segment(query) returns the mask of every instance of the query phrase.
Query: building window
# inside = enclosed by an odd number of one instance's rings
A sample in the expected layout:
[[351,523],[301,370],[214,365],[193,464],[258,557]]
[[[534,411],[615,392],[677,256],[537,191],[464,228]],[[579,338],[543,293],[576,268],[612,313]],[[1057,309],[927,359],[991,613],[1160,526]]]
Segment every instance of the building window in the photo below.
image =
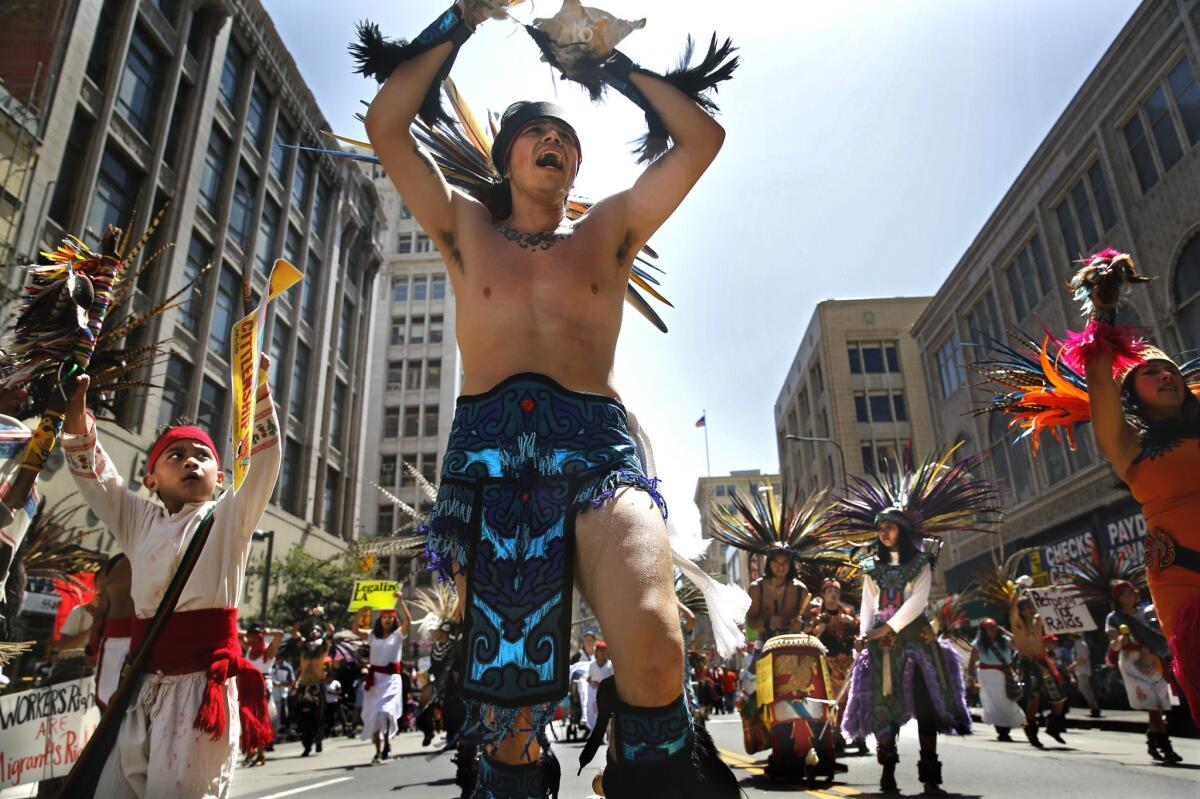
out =
[[990,461],[995,472],[996,481],[1007,504],[1014,504],[1030,498],[1033,494],[1033,486],[1031,470],[1028,458],[1028,446],[1013,446],[1007,418],[1000,414],[991,414],[989,419]]
[[420,428],[419,424],[420,408],[417,406],[410,406],[405,408],[404,415],[404,422],[403,435],[406,437],[416,437],[420,435]]
[[75,188],[82,170],[94,124],[83,109],[79,108],[76,112],[70,129],[49,209],[49,217],[64,227],[68,226],[75,197]]
[[191,365],[179,357],[172,355],[168,361],[162,384],[162,400],[160,404],[158,423],[160,427],[172,424],[179,417],[187,413],[191,381],[193,370]]
[[444,326],[442,315],[430,315],[429,320],[428,341],[431,343],[443,342]]
[[406,318],[392,318],[390,342],[393,345],[401,345],[405,344],[405,338]]
[[435,275],[431,277],[430,286],[430,295],[432,299],[444,299],[445,295],[446,279],[445,275]]
[[394,509],[391,504],[379,504],[377,512],[377,523],[376,525],[377,535],[382,536],[390,534],[393,530],[393,517]]
[[425,387],[428,390],[439,390],[441,381],[441,359],[435,359],[427,362],[426,368]]
[[937,363],[943,399],[950,397],[964,381],[963,365],[960,341],[957,334],[952,334],[937,351]]
[[425,406],[424,421],[424,436],[435,436],[438,434],[439,414],[438,406],[434,405]]
[[348,365],[351,361],[355,310],[354,305],[347,300],[343,300],[339,326],[339,336],[338,353],[341,360]]
[[301,253],[302,242],[302,238],[299,231],[295,228],[289,225],[284,244],[284,258],[294,265],[298,266]]
[[237,273],[227,267],[223,267],[220,271],[209,334],[209,350],[224,362],[228,362],[230,358],[233,325],[238,315],[236,310],[240,308],[241,294],[241,281]]
[[886,393],[872,393],[868,399],[872,420],[875,422],[888,422],[893,421],[892,407],[889,395]]
[[240,163],[234,189],[227,228],[230,239],[244,251],[251,231],[254,208],[255,183],[253,174],[245,163]]
[[[988,338],[998,341],[1003,338],[1003,329],[993,294],[989,289],[968,312],[966,319],[972,342],[978,344],[984,344]],[[986,348],[978,347],[980,358],[986,352]]]
[[435,251],[434,246],[429,236],[423,233],[417,233],[413,250],[416,253],[431,253]]
[[86,73],[99,88],[103,89],[107,77],[121,11],[126,6],[122,0],[105,0],[97,24],[95,35],[86,68]]
[[[197,233],[193,232],[184,266],[184,276],[185,284],[192,284],[211,261],[212,249]],[[183,327],[194,335],[199,335],[203,306],[200,294],[202,286],[196,282],[186,295],[178,300],[181,304],[180,311],[180,320]]]
[[861,374],[862,370],[861,359],[859,350],[857,346],[850,346],[848,349],[849,367],[852,374]]
[[408,293],[409,281],[407,277],[399,277],[394,279],[392,290],[392,297],[393,301],[402,302],[408,300]]
[[414,301],[421,301],[426,299],[427,295],[427,276],[418,276],[413,278],[413,290],[412,297]]
[[1188,141],[1192,144],[1200,143],[1200,89],[1193,66],[1185,56],[1168,75],[1168,84]]
[[132,35],[125,68],[115,104],[123,117],[148,141],[153,137],[161,84],[161,77],[165,71],[164,60],[140,27],[136,27]]
[[411,390],[416,390],[421,388],[421,362],[416,360],[409,360],[407,366],[405,384],[405,388]]
[[380,463],[379,480],[380,485],[386,488],[394,488],[397,466],[397,455],[382,455]]
[[322,264],[321,260],[315,251],[310,249],[307,259],[303,284],[301,304],[302,318],[311,325],[316,325],[316,299],[320,291]]
[[1098,161],[1072,186],[1063,201],[1054,209],[1067,251],[1068,260],[1073,262],[1086,254],[1097,250],[1105,233],[1115,225],[1115,214],[1112,207],[1108,185]]
[[412,234],[408,231],[401,231],[398,236],[397,252],[400,254],[409,254],[413,252],[412,241]]
[[309,346],[297,340],[294,365],[291,380],[289,403],[289,413],[299,419],[304,419],[307,401],[307,387],[311,354]]
[[388,389],[399,389],[403,387],[403,381],[404,363],[401,361],[390,361],[387,365],[386,377],[385,381]]
[[310,179],[312,166],[310,160],[302,154],[297,153],[296,164],[292,190],[293,202],[302,217],[304,213],[304,208],[307,197],[308,185]]
[[322,525],[326,531],[333,535],[338,535],[339,529],[339,520],[337,516],[337,510],[340,476],[337,470],[332,467],[327,467],[326,479],[323,498]]
[[270,357],[269,380],[273,390],[279,390],[282,371],[287,359],[287,348],[290,337],[290,328],[282,321],[281,317],[277,314],[272,327],[272,333],[270,345]]
[[143,176],[123,160],[107,149],[102,160],[94,199],[88,219],[88,224],[98,237],[102,238],[109,225],[127,228],[132,221],[136,200]]
[[424,317],[414,317],[411,322],[409,337],[409,344],[420,344],[425,342],[425,329],[426,323]]
[[230,145],[228,139],[214,127],[211,133],[205,157],[203,170],[199,187],[199,193],[205,207],[214,217],[218,214],[220,192],[223,174]]
[[231,37],[222,70],[219,88],[219,93],[226,106],[231,110],[235,107],[238,93],[245,67],[245,57],[241,49]]
[[386,438],[398,438],[400,431],[400,408],[396,407],[390,407],[385,409],[383,429],[383,436]]
[[326,225],[328,220],[330,200],[330,192],[324,181],[318,181],[312,216],[313,231],[319,238],[324,238]]
[[899,361],[897,348],[895,342],[889,342],[869,341],[871,342],[851,342],[848,346],[848,355],[851,374],[867,373],[872,374],[899,373]]
[[1175,268],[1174,277],[1174,292],[1177,305],[1177,316],[1180,334],[1185,349],[1192,350],[1200,347],[1200,234],[1193,236],[1183,248]]
[[209,433],[214,440],[224,440],[224,400],[228,392],[225,388],[214,380],[206,376],[202,381],[197,417],[197,425]]
[[902,392],[895,392],[891,395],[893,405],[894,417],[895,421],[903,422],[908,421],[905,401]]
[[292,144],[293,134],[291,127],[281,113],[277,119],[274,132],[270,160],[272,172],[282,185],[286,182],[286,174],[287,156],[289,149],[286,145]]
[[262,152],[264,142],[269,104],[269,96],[266,89],[261,82],[255,79],[247,112],[245,126],[246,134],[258,152]]
[[301,517],[301,485],[300,474],[302,466],[302,451],[300,443],[288,437],[284,449],[284,456],[281,466],[279,481],[279,494],[282,507],[288,512]]
[[335,448],[341,450],[343,447],[345,407],[347,389],[346,384],[339,380],[335,384],[332,396],[330,410],[330,444]]
[[1042,296],[1050,292],[1053,286],[1037,235],[1020,251],[1009,266],[1004,270],[1011,295],[1017,321],[1023,320],[1037,305]]
[[267,197],[264,202],[263,212],[260,220],[258,236],[255,249],[255,260],[258,268],[264,277],[269,276],[270,272],[278,253],[276,240],[278,235],[280,220],[280,207]]
[[870,423],[870,418],[868,411],[866,396],[864,392],[855,392],[854,397],[857,421],[861,423]]

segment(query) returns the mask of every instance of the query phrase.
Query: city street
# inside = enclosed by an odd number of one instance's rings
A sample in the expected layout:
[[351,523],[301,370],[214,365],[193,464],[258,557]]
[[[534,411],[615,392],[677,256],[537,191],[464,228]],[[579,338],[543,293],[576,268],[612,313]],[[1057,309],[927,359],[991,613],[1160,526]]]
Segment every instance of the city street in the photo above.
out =
[[[953,795],[972,797],[1165,797],[1195,796],[1200,789],[1200,740],[1175,739],[1176,747],[1186,763],[1171,768],[1153,765],[1146,756],[1143,736],[1135,733],[1070,730],[1065,748],[1051,742],[1040,752],[1023,743],[1004,744],[995,741],[990,727],[980,727],[978,735],[965,739],[940,739],[946,789]],[[419,733],[401,734],[390,763],[371,767],[372,744],[343,738],[327,741],[323,754],[301,760],[299,743],[279,745],[266,766],[237,770],[233,795],[242,799],[278,799],[309,796],[388,796],[439,799],[457,799],[450,754],[434,756],[421,749]],[[850,770],[833,785],[805,791],[804,786],[769,783],[761,773],[766,753],[751,758],[742,752],[740,723],[733,715],[710,719],[709,726],[728,763],[735,767],[747,796],[767,796],[782,792],[800,792],[824,799],[877,795],[878,768],[873,756],[847,758]],[[576,777],[579,742],[555,747],[564,770],[561,799],[580,799],[589,795],[593,767]],[[920,786],[916,779],[916,727],[910,724],[901,736],[901,761],[897,774],[902,796],[920,795]]]

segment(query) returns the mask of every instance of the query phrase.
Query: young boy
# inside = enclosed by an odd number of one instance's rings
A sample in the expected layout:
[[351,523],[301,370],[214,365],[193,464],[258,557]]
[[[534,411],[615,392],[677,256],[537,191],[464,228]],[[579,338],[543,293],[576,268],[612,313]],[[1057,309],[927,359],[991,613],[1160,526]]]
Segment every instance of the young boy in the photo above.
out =
[[251,535],[267,504],[279,471],[278,424],[267,384],[258,387],[251,471],[237,493],[227,492],[214,502],[213,493],[225,483],[217,449],[208,432],[190,425],[167,427],[150,449],[143,485],[158,496],[161,505],[130,492],[97,440],[94,419],[86,409],[87,377],[80,377],[64,423],[64,450],[81,496],[115,536],[131,563],[135,618],[131,648],[136,651],[193,535],[209,513],[213,514],[212,531],[152,657],[139,691],[124,717],[118,739],[101,776],[95,795],[107,797],[225,797],[229,794],[239,738],[246,749],[271,741],[263,679],[259,671],[241,657],[236,617],[251,541]]

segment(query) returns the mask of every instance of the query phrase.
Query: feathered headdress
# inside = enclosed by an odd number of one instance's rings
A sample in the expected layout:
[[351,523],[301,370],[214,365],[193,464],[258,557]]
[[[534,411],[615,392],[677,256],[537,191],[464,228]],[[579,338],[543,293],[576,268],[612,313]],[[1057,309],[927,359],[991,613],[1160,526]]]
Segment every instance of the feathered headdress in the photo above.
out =
[[422,634],[429,636],[445,622],[453,620],[458,596],[450,585],[443,583],[438,583],[431,589],[418,589],[415,596],[413,603],[416,608],[425,612],[424,616],[416,622],[416,627]]
[[991,481],[973,477],[970,471],[980,463],[979,455],[951,465],[950,460],[960,445],[956,445],[938,460],[928,459],[912,470],[903,472],[892,463],[886,463],[882,474],[873,474],[866,477],[853,476],[844,497],[837,500],[829,516],[828,524],[834,536],[856,545],[863,544],[875,539],[880,521],[893,521],[907,528],[915,543],[928,536],[938,537],[955,532],[994,532],[1002,517],[999,492]]
[[[1028,438],[1035,455],[1038,451],[1041,433],[1047,432],[1056,440],[1065,441],[1072,450],[1076,449],[1075,427],[1090,420],[1090,401],[1086,380],[1082,373],[1067,365],[1061,355],[1063,346],[1047,336],[1040,346],[1021,333],[1009,332],[1021,349],[993,341],[989,343],[993,354],[967,367],[986,378],[980,385],[990,391],[1001,391],[991,400],[974,410],[975,414],[1000,413],[1013,417],[1009,426],[1024,430],[1020,438]],[[1138,348],[1138,362],[1130,365],[1118,377],[1127,376],[1136,366],[1149,360],[1166,360],[1177,364],[1190,391],[1200,398],[1200,357],[1180,364],[1147,343]]]
[[1086,560],[1070,562],[1059,567],[1065,578],[1056,582],[1064,582],[1087,603],[1102,602],[1107,603],[1111,601],[1111,593],[1113,582],[1120,581],[1131,583],[1137,590],[1147,586],[1146,565],[1136,562],[1130,554],[1121,552],[1109,552],[1103,559],[1097,550],[1093,550],[1092,557]]
[[818,491],[802,503],[793,501],[780,504],[773,488],[768,484],[760,488],[751,488],[748,501],[735,492],[731,498],[732,508],[719,504],[714,505],[711,532],[714,538],[728,545],[759,555],[786,553],[795,560],[822,561],[838,567],[850,564],[849,554],[831,544],[828,534],[827,515],[830,506],[828,490]]
[[843,603],[855,608],[861,604],[862,574],[856,563],[841,564],[824,560],[810,560],[802,560],[798,565],[798,575],[801,581],[816,594],[822,593],[824,584],[829,580],[833,580],[840,584],[840,596]]
[[[412,134],[429,153],[448,183],[481,203],[495,214],[505,201],[509,187],[491,158],[492,144],[498,130],[495,119],[489,117],[489,124],[485,128],[450,78],[443,83],[443,93],[456,118],[438,117],[431,123],[423,118],[414,120]],[[656,287],[662,285],[653,272],[662,274],[663,270],[650,261],[659,255],[647,245],[634,258],[626,294],[626,301],[661,332],[668,332],[666,324],[644,294],[670,307],[675,307]],[[571,195],[566,202],[566,218],[574,222],[584,216],[594,203],[581,197]],[[333,150],[290,145],[295,149],[304,150],[376,164],[381,163],[376,156]],[[371,151],[369,143],[329,133],[330,138]]]
[[965,606],[973,599],[967,592],[948,595],[934,605],[934,612],[933,617],[938,636],[945,638],[956,639],[968,644],[971,639],[969,632],[971,621]]
[[1008,608],[1019,594],[1018,575],[1022,561],[1036,548],[1028,547],[1017,550],[1000,563],[995,563],[992,569],[984,572],[976,579],[970,590],[979,599]]
[[32,520],[23,544],[17,555],[21,560],[26,579],[63,580],[69,585],[81,589],[86,587],[72,575],[98,571],[105,558],[99,553],[83,548],[80,542],[99,531],[99,528],[81,529],[70,524],[71,519],[87,505],[81,504],[67,505],[68,496],[48,507],[45,498],[41,501],[37,513]]

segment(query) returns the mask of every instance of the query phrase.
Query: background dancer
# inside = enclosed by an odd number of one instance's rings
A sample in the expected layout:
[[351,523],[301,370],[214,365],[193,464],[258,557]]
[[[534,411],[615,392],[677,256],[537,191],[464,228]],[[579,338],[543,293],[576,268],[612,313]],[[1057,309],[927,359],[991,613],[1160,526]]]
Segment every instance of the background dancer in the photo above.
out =
[[1014,653],[1010,645],[1011,637],[992,618],[984,618],[980,623],[978,632],[973,642],[968,668],[969,680],[979,688],[983,723],[994,726],[999,741],[1011,742],[1010,729],[1024,725],[1025,715],[1015,700],[1020,696],[1020,689],[1013,674],[1013,663]]
[[102,568],[103,587],[98,589],[100,596],[98,610],[87,650],[97,658],[97,700],[102,709],[106,707],[111,696],[117,687],[123,662],[130,649],[130,640],[134,608],[131,592],[132,575],[128,558],[123,554],[118,554],[109,559]]
[[1173,749],[1163,714],[1179,702],[1173,695],[1166,679],[1165,662],[1170,656],[1166,640],[1155,624],[1150,623],[1138,606],[1138,593],[1132,582],[1119,580],[1113,584],[1111,591],[1113,610],[1107,616],[1105,625],[1110,641],[1110,652],[1115,654],[1131,709],[1148,711],[1147,749],[1154,760],[1176,763],[1183,760]]
[[[1046,733],[1060,744],[1066,744],[1062,736],[1066,729],[1065,720],[1067,701],[1062,691],[1062,680],[1056,666],[1048,655],[1045,626],[1033,600],[1019,591],[1014,593],[1010,608],[1010,629],[1012,633],[1012,644],[1017,653],[1017,662],[1022,683],[1025,706],[1024,731],[1030,743],[1037,748],[1044,748],[1037,731],[1040,723],[1040,711],[1048,709],[1050,713],[1045,725]],[[1023,577],[1018,583],[1032,582]]]
[[[273,692],[273,685],[271,677],[272,664],[279,650],[283,637],[282,630],[266,630],[261,623],[255,622],[249,625],[246,632],[240,636],[245,659],[258,669],[263,676],[267,694],[273,734],[278,728],[275,706],[272,700]],[[272,744],[265,744],[246,756],[242,766],[253,766],[266,764],[265,751],[273,748]],[[265,641],[267,635],[271,636],[270,642]]]
[[299,644],[300,651],[299,664],[293,705],[296,724],[300,733],[303,749],[301,757],[308,757],[315,746],[316,753],[322,752],[324,705],[324,664],[332,645],[333,625],[326,620],[323,630],[320,623],[314,623],[305,633],[301,633],[301,626],[298,621],[293,627],[293,636]]
[[[464,616],[467,659],[463,690],[487,731],[490,748],[480,763],[479,794],[484,797],[504,785],[507,796],[544,796],[546,787],[533,734],[547,722],[567,688],[569,608],[573,576],[606,633],[619,677],[614,760],[603,776],[607,796],[695,796],[716,781],[722,796],[737,794],[733,775],[717,756],[706,734],[695,731],[682,692],[683,654],[677,618],[670,550],[661,498],[644,472],[612,379],[615,346],[634,256],[676,208],[715,157],[725,134],[704,109],[702,92],[730,73],[729,50],[713,48],[686,91],[635,66],[610,46],[595,54],[595,76],[643,99],[674,146],[645,171],[632,188],[598,203],[575,224],[567,223],[565,207],[582,155],[579,138],[560,110],[546,103],[517,103],[506,112],[490,154],[499,180],[482,199],[452,190],[408,130],[419,110],[429,125],[439,119],[439,84],[476,24],[507,4],[462,1],[405,48],[389,48],[372,27],[365,27],[358,52],[365,72],[387,80],[366,115],[366,129],[374,149],[414,215],[442,252],[455,293],[465,376],[430,528],[430,548],[463,596],[470,580],[472,601]],[[531,651],[534,639],[545,668],[518,668],[514,658],[479,660],[486,653]],[[485,417],[505,420],[486,429],[472,421]],[[581,420],[565,434],[561,420],[569,416]]]
[[[259,383],[251,471],[237,493],[229,491],[213,502],[213,495],[224,483],[216,446],[207,432],[190,424],[168,427],[155,442],[147,457],[144,486],[157,495],[161,505],[130,492],[98,441],[94,419],[86,408],[87,377],[80,377],[64,423],[64,448],[71,473],[82,496],[115,537],[130,559],[135,615],[133,648],[156,611],[179,557],[199,527],[211,516],[212,533],[157,646],[138,696],[125,715],[115,746],[99,779],[98,797],[203,797],[228,795],[239,741],[247,752],[272,740],[262,674],[242,658],[235,621],[252,535],[275,486],[280,461],[275,413],[267,381]],[[261,367],[266,372],[269,360],[263,355]]]
[[853,669],[843,729],[853,738],[876,735],[882,790],[896,791],[895,768],[899,760],[896,739],[901,726],[916,717],[920,742],[918,774],[927,794],[943,794],[941,764],[936,755],[936,734],[970,734],[971,723],[966,704],[960,661],[954,647],[936,636],[926,609],[940,540],[926,536],[961,531],[992,531],[999,519],[998,492],[990,482],[973,479],[967,470],[976,461],[970,460],[949,466],[953,450],[940,461],[928,460],[911,473],[902,474],[889,463],[885,475],[857,478],[848,488],[848,495],[836,503],[829,522],[834,535],[870,545],[860,552],[859,563],[864,576],[860,621],[861,649]]
[[369,650],[368,671],[366,675],[362,714],[363,724],[362,739],[374,741],[375,753],[372,764],[379,763],[390,756],[390,737],[399,732],[399,721],[404,714],[404,697],[401,660],[403,645],[411,627],[411,616],[401,594],[397,591],[395,609],[382,611],[371,629],[355,629],[357,635],[368,642]]

